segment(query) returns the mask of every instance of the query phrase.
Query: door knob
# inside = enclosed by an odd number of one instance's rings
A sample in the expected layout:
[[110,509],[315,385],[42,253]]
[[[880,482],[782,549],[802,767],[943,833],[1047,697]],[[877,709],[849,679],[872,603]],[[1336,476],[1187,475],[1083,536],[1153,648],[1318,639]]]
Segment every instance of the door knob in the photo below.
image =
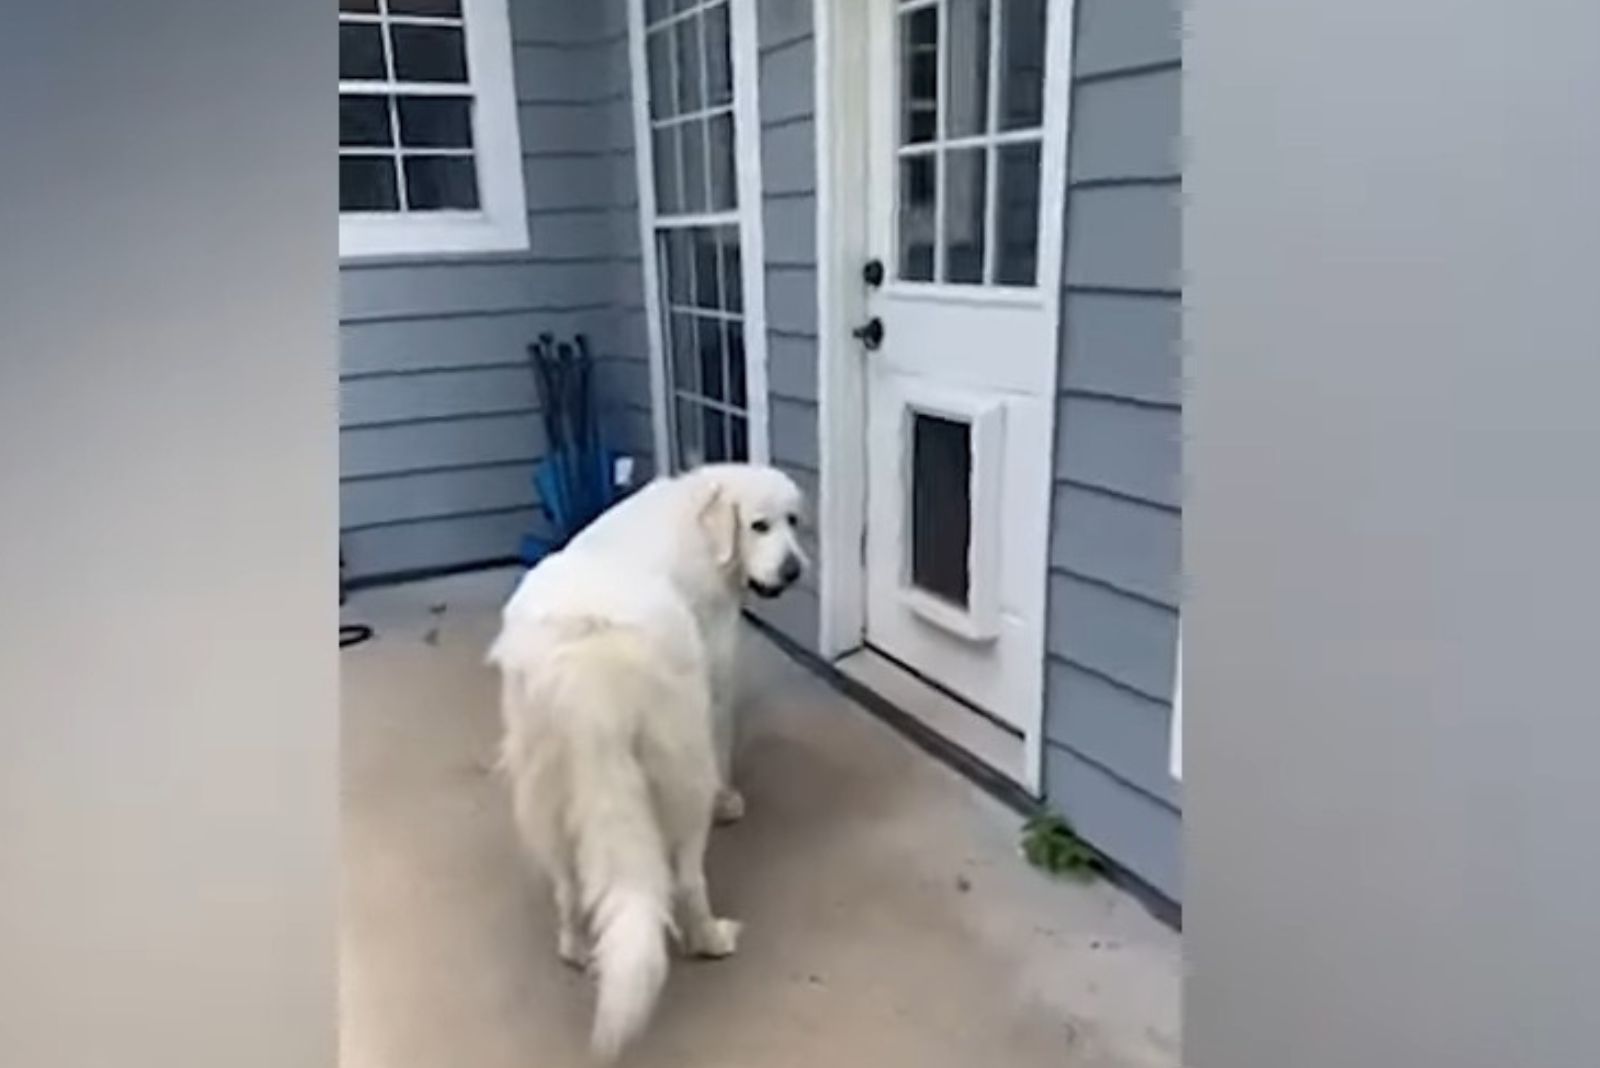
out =
[[885,269],[883,263],[880,259],[875,258],[868,261],[864,266],[862,272],[862,279],[868,287],[876,288],[882,285],[885,275]]
[[868,351],[873,351],[878,349],[883,341],[884,329],[882,321],[879,317],[874,316],[864,324],[852,330],[852,336],[861,342]]

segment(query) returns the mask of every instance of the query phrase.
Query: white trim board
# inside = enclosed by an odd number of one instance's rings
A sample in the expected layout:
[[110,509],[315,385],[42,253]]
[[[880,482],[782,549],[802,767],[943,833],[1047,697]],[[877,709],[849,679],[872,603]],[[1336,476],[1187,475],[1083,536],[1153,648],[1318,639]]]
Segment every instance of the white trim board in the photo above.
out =
[[[759,54],[756,0],[727,0],[733,87],[735,173],[738,205],[734,212],[703,217],[679,216],[658,219],[654,179],[654,160],[644,0],[626,0],[642,277],[649,364],[656,474],[671,471],[673,451],[668,412],[673,401],[666,363],[661,274],[656,255],[658,228],[738,220],[746,366],[746,406],[750,458],[758,463],[770,460],[770,403],[768,395],[767,336],[759,101]],[[703,4],[668,18],[669,22],[695,13]]]

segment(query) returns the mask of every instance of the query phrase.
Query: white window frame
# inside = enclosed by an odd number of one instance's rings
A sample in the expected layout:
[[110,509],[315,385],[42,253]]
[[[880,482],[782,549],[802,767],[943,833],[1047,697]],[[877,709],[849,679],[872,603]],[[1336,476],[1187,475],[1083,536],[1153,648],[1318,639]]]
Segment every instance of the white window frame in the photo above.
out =
[[[645,22],[645,0],[628,0],[627,6],[642,269],[653,408],[653,427],[657,469],[661,474],[673,469],[676,450],[670,431],[669,406],[675,403],[667,362],[660,272],[656,254],[658,232],[676,226],[736,225],[739,232],[749,460],[758,463],[770,462],[768,379],[759,104],[758,100],[759,60],[755,0],[728,0],[730,57],[732,66],[736,209],[691,215],[658,216],[655,190],[650,91]],[[714,5],[718,0],[700,0],[673,17],[682,17]]]
[[1169,769],[1171,777],[1176,781],[1181,782],[1183,778],[1183,706],[1182,683],[1182,628],[1180,623],[1178,633],[1175,657],[1174,689],[1170,722],[1169,759]]
[[[513,46],[507,0],[462,0],[468,70],[467,84],[415,83],[384,81],[339,81],[340,92],[367,92],[387,95],[470,92],[473,97],[473,153],[479,185],[480,210],[406,213],[370,212],[340,212],[339,243],[341,261],[374,257],[411,256],[521,250],[528,248],[528,227],[513,65]],[[402,22],[428,24],[427,18],[404,16]],[[361,22],[361,16],[344,15]]]

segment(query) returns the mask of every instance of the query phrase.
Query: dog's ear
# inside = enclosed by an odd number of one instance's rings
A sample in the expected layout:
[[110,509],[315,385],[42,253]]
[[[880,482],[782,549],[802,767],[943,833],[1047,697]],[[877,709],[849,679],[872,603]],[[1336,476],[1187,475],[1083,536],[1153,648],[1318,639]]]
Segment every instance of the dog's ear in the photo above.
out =
[[719,568],[726,568],[733,564],[737,549],[738,527],[737,509],[729,494],[723,486],[713,483],[708,488],[701,502],[698,514],[698,521],[711,547],[713,557]]

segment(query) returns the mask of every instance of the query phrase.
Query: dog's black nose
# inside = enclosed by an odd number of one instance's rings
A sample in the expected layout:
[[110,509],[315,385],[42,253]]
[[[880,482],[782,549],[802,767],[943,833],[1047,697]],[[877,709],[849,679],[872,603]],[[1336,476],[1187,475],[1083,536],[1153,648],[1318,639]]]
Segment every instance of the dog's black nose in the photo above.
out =
[[800,578],[802,571],[802,566],[797,557],[789,556],[785,560],[780,571],[780,577],[784,584],[791,584]]

